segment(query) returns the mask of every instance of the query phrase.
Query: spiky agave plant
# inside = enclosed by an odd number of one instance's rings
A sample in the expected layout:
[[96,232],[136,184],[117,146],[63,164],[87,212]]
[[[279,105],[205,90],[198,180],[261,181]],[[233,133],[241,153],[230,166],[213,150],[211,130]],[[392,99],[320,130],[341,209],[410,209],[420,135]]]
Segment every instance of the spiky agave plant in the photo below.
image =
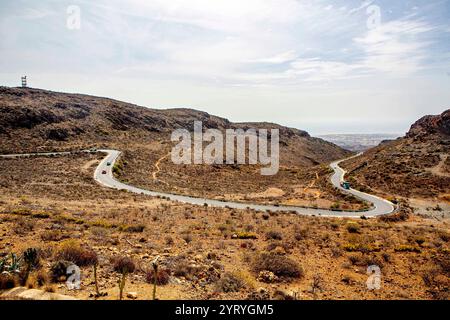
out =
[[120,257],[114,260],[114,269],[117,273],[121,274],[121,276],[118,282],[119,284],[119,299],[122,300],[123,298],[123,290],[125,286],[126,280],[126,276],[131,273],[135,272],[135,265],[132,259],[128,257]]
[[34,248],[29,248],[24,251],[23,256],[23,260],[25,263],[25,272],[22,279],[21,278],[22,285],[25,285],[27,281],[32,270],[38,267],[39,263],[39,259],[38,250]]
[[20,273],[20,268],[22,264],[22,258],[17,256],[15,253],[11,253],[10,256],[10,263],[7,267],[7,271],[10,273]]

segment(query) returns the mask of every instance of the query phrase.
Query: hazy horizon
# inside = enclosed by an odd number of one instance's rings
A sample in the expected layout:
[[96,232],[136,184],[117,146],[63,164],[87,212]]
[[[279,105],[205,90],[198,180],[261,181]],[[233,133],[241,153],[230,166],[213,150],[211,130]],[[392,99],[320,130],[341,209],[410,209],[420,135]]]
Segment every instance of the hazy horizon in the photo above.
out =
[[428,114],[438,114],[449,108],[450,94],[450,1],[431,1],[417,0],[400,3],[385,0],[373,1],[285,0],[217,1],[193,0],[188,2],[155,0],[97,1],[22,1],[0,3],[0,71],[0,83],[9,86],[18,86],[22,75],[28,75],[29,86],[55,91],[74,92],[111,98],[153,108],[171,108],[184,107],[200,110],[238,122],[267,121],[301,129],[315,135],[334,133],[405,133],[418,118]]

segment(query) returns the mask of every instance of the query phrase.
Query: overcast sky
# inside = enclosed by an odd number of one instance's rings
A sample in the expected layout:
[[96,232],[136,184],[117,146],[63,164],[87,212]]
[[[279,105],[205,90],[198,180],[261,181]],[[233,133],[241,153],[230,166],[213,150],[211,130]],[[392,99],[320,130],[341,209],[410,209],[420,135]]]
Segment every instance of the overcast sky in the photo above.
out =
[[[39,1],[1,0],[0,5],[0,85],[19,86],[21,75],[28,75],[30,86],[50,90],[100,95],[155,108],[190,107],[228,118],[233,121],[270,121],[307,130],[312,134],[335,133],[404,133],[417,118],[427,114],[437,114],[450,107],[450,0],[376,1],[347,0],[343,1],[309,0],[153,0]],[[80,11],[80,25],[77,18],[78,7]]]

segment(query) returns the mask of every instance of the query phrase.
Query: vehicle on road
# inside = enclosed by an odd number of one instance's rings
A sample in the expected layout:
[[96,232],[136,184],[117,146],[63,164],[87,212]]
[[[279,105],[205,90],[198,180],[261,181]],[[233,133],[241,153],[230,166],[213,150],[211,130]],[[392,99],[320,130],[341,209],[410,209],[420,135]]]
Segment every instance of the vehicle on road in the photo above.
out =
[[347,190],[351,189],[349,188],[351,187],[349,182],[345,181],[341,182],[341,187],[342,187]]
[[103,169],[102,174],[106,174],[107,173],[105,169],[104,171]]
[[107,162],[107,166],[111,166],[111,162]]

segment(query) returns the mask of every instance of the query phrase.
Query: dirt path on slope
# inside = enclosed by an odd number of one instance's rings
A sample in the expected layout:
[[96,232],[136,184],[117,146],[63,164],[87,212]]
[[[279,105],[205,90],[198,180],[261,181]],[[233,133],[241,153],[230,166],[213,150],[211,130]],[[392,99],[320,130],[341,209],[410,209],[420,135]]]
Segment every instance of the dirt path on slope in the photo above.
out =
[[168,185],[168,183],[157,178],[157,174],[161,171],[160,165],[161,161],[168,157],[171,153],[170,152],[168,153],[157,160],[155,164],[156,169],[157,170],[153,171],[152,176],[153,180],[161,182],[167,185]]
[[431,168],[425,169],[435,175],[445,177],[450,177],[450,173],[445,172],[444,170],[444,166],[446,161],[448,157],[448,155],[441,155],[441,160],[439,164]]

